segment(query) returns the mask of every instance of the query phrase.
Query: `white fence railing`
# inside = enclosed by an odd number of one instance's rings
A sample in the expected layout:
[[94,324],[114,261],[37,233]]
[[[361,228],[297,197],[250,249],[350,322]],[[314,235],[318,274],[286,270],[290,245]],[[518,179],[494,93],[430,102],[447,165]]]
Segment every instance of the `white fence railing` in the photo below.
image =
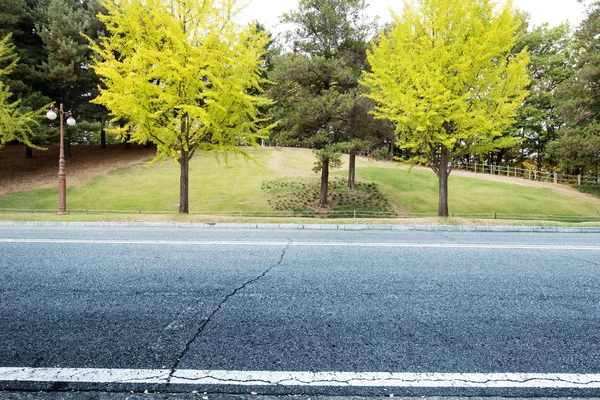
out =
[[600,184],[600,180],[593,176],[575,175],[571,175],[549,171],[541,171],[536,169],[522,168],[490,164],[476,163],[459,163],[457,167],[461,170],[471,171],[477,173],[492,174],[538,181],[565,184],[588,185]]

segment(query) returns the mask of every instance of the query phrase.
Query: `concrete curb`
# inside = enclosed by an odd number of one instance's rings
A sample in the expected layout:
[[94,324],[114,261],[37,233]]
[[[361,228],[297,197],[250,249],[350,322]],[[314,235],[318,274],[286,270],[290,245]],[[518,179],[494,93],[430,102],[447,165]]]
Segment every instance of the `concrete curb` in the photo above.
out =
[[538,226],[495,226],[443,225],[366,225],[344,224],[302,224],[234,223],[185,223],[163,222],[52,222],[30,221],[0,221],[0,228],[13,227],[55,227],[72,228],[91,227],[114,228],[187,228],[220,229],[292,229],[346,231],[401,231],[405,232],[414,231],[447,232],[516,232],[525,233],[529,232],[542,233],[600,233],[600,227],[560,227]]

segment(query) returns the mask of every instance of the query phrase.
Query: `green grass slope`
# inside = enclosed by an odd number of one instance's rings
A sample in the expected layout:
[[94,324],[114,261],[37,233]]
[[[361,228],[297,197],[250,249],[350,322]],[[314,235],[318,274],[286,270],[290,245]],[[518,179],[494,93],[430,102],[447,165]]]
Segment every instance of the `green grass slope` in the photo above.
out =
[[[190,209],[191,213],[235,211],[275,211],[289,205],[292,209],[299,204],[309,210],[313,205],[307,187],[315,187],[319,176],[311,171],[314,160],[311,150],[294,149],[258,148],[249,150],[253,163],[237,157],[218,162],[213,156],[197,154],[190,162]],[[535,187],[481,179],[476,174],[465,176],[452,175],[449,184],[449,211],[459,216],[490,216],[496,213],[515,215],[593,216],[600,217],[600,199],[585,195],[564,187],[559,191],[549,187]],[[179,166],[170,160],[149,166],[136,166],[116,170],[93,179],[83,186],[68,187],[67,198],[69,210],[95,210],[137,212],[177,212],[179,193]],[[366,192],[358,195],[346,195],[341,188],[336,189],[333,204],[345,210],[372,208],[374,212],[393,210],[402,215],[435,215],[437,211],[437,179],[433,172],[427,169],[399,167],[390,162],[376,162],[361,158],[357,165],[357,179]],[[0,209],[55,209],[57,193],[55,188],[12,193],[0,197]],[[274,191],[268,182],[287,182],[295,182],[299,192],[287,188],[284,200],[280,191]],[[346,162],[343,168],[332,173],[332,178],[344,178],[348,171]]]
[[[571,216],[600,216],[600,201],[590,196],[583,196],[573,189],[570,195],[564,186],[560,192],[548,187],[538,187],[485,180],[473,173],[472,177],[451,175],[449,179],[449,212],[460,216],[479,216],[488,217],[495,213],[512,215]],[[381,190],[393,204],[400,205],[405,212],[411,214],[430,214],[437,212],[438,196],[438,179],[432,171],[422,168],[414,168],[409,172],[409,168],[381,168],[375,166],[360,168],[360,178],[379,184]]]

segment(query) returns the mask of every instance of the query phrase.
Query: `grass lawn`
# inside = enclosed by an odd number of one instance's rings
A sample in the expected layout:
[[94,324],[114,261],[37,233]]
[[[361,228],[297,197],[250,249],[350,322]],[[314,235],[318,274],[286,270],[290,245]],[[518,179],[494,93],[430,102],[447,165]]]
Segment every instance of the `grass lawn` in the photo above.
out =
[[[249,162],[240,157],[218,162],[214,157],[198,154],[190,161],[190,213],[272,211],[300,204],[310,209],[312,203],[307,193],[318,184],[318,175],[311,171],[314,160],[311,150],[297,149],[258,148],[248,150],[254,161]],[[476,175],[452,174],[449,183],[449,210],[457,216],[490,218],[496,213],[510,215],[583,216],[600,218],[600,198],[582,194],[568,187],[538,187],[481,179]],[[90,179],[79,186],[69,186],[69,171],[67,168],[67,208],[74,213],[87,209],[104,211],[158,213],[176,213],[178,209],[179,189],[179,165],[170,160],[144,167],[141,163],[108,172]],[[437,177],[429,169],[415,168],[409,173],[407,167],[399,167],[390,162],[377,162],[359,158],[357,166],[357,179],[368,192],[356,195],[343,193],[346,189],[336,189],[333,204],[348,210],[371,208],[381,210],[394,210],[400,215],[433,216],[437,214]],[[41,189],[9,193],[0,197],[0,209],[44,209],[52,213],[56,208],[57,189]],[[332,172],[332,180],[346,177],[346,162],[343,169]],[[268,182],[297,182],[292,185],[267,185]]]
[[[104,175],[93,179],[83,186],[69,186],[67,169],[67,202],[69,210],[78,210],[82,209],[116,211],[132,211],[177,212],[179,201],[179,165],[170,159],[151,165],[137,165],[112,171]],[[190,210],[201,211],[241,210],[268,209],[269,207],[260,188],[262,181],[271,177],[274,172],[263,164],[269,162],[269,154],[265,152],[251,152],[256,162],[248,162],[241,157],[230,157],[226,163],[222,160],[218,162],[214,156],[195,155],[190,164],[190,177],[189,188]],[[51,209],[56,208],[57,189],[45,189],[23,192],[19,192],[0,197],[0,208],[18,208]]]
[[585,185],[583,186],[575,186],[580,192],[589,194],[594,196],[600,198],[600,185],[593,186],[589,185]]
[[[490,181],[477,178],[473,173],[473,177],[449,176],[449,213],[466,216],[491,215],[495,213],[517,215],[592,216],[600,217],[600,203],[594,198],[559,193],[551,188],[544,188]],[[391,202],[400,205],[410,213],[425,214],[436,212],[438,201],[438,180],[433,172],[423,168],[413,168],[411,172],[407,167],[394,169],[373,167],[365,167],[360,169],[359,175],[361,179],[378,183],[381,190]]]

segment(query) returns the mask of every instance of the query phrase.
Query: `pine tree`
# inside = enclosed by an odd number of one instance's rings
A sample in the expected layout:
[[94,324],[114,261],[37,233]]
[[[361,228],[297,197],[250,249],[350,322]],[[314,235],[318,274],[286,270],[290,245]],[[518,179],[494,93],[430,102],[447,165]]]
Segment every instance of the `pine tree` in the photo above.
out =
[[71,134],[85,126],[97,126],[99,130],[107,116],[107,110],[103,107],[91,104],[90,100],[97,96],[99,81],[94,71],[89,65],[93,55],[88,38],[95,40],[104,35],[104,25],[98,20],[97,13],[103,10],[97,0],[37,0],[38,2],[34,10],[37,31],[43,42],[47,57],[41,64],[39,68],[39,76],[44,81],[45,94],[58,103],[63,103],[67,109],[72,110],[79,123],[78,127],[66,129],[68,137],[65,141],[65,151],[68,157],[70,153]]
[[578,169],[580,173],[594,172],[599,183],[600,154],[600,1],[593,1],[589,6],[586,17],[575,34],[575,50],[576,58],[575,71],[573,77],[562,84],[558,90],[559,106],[559,115],[565,120],[565,125],[561,128],[558,139],[552,143],[550,150],[561,162],[565,167]]
[[516,54],[526,47],[531,58],[528,70],[530,74],[531,82],[528,88],[530,92],[524,103],[517,111],[517,117],[514,127],[517,133],[522,138],[520,160],[535,159],[540,167],[546,161],[552,161],[546,150],[547,145],[558,138],[558,132],[564,121],[558,114],[558,107],[557,90],[560,85],[572,78],[574,71],[573,65],[574,61],[573,49],[569,25],[563,24],[552,28],[545,24],[522,35],[517,45]]
[[[375,25],[364,17],[366,2],[362,0],[301,0],[297,9],[283,16],[282,22],[294,24],[295,29],[288,34],[293,51],[280,56],[270,79],[277,84],[269,92],[276,104],[272,109],[274,117],[279,123],[271,139],[278,144],[292,146],[298,145],[315,149],[316,161],[314,170],[321,173],[321,188],[318,207],[326,207],[328,203],[328,183],[329,169],[341,166],[341,149],[347,149],[353,158],[357,152],[349,142],[356,138],[368,135],[359,129],[369,127],[355,116],[370,118],[361,108],[367,104],[362,100],[358,82],[362,70],[366,68],[366,50],[368,37]],[[350,182],[355,181],[352,169]],[[344,141],[346,146],[339,146]]]

